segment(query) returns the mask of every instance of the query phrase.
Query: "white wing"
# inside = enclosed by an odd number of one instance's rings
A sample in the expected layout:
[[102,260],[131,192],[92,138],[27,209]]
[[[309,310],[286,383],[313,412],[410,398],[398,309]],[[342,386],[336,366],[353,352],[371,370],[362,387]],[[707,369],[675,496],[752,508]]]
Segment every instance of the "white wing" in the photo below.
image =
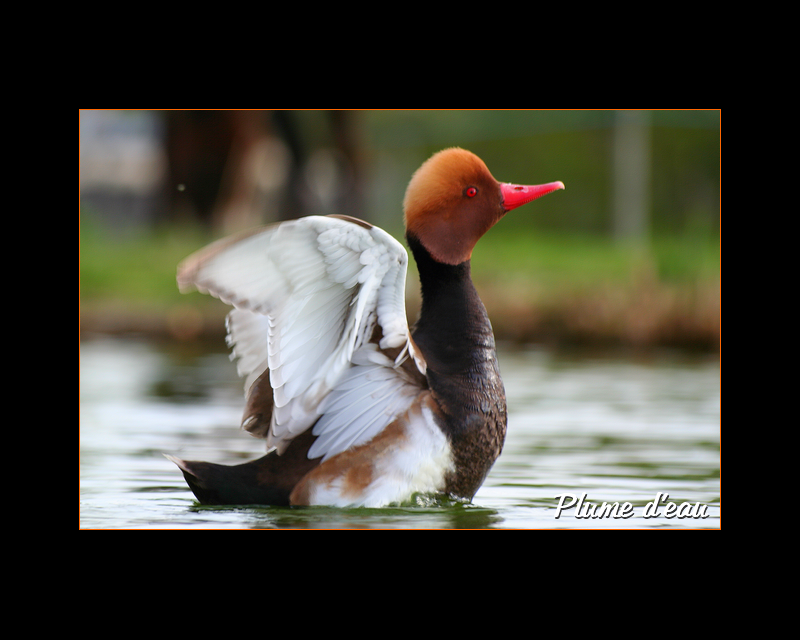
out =
[[357,220],[333,216],[310,216],[219,241],[187,259],[178,269],[178,282],[183,290],[193,286],[234,306],[228,318],[228,338],[241,376],[246,376],[245,391],[248,400],[242,426],[255,435],[267,438],[267,445],[282,451],[292,439],[315,424],[314,433],[318,437],[309,455],[328,457],[372,438],[409,405],[422,386],[419,377],[402,365],[408,355],[412,355],[418,372],[426,370],[410,339],[405,307],[405,281],[408,256],[401,244],[380,229]]

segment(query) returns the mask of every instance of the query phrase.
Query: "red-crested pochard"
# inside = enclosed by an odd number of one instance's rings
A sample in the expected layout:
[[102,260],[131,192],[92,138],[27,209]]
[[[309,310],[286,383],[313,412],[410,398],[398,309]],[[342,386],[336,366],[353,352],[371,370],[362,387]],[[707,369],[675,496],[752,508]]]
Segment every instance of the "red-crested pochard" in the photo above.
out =
[[228,342],[238,362],[238,373],[246,378],[243,429],[266,440],[267,455],[235,467],[168,457],[178,465],[196,498],[204,504],[379,506],[404,502],[417,493],[438,493],[471,501],[503,447],[507,418],[505,392],[498,367],[492,327],[470,277],[470,257],[478,239],[510,210],[565,186],[560,181],[530,187],[497,182],[477,155],[455,147],[434,154],[413,175],[404,198],[406,240],[419,268],[422,304],[418,322],[410,329],[405,311],[406,249],[383,230],[360,220],[339,216],[311,216],[266,227],[216,242],[182,262],[177,277],[181,290],[196,288],[234,306],[228,317]]

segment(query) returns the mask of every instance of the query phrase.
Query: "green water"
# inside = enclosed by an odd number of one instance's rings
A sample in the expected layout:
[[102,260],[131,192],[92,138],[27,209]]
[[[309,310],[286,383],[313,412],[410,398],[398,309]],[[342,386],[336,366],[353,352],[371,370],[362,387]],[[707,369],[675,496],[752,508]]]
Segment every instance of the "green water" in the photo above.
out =
[[[210,529],[265,528],[331,529],[350,528],[386,529],[455,528],[481,529],[622,528],[720,528],[720,395],[718,358],[669,353],[642,355],[559,353],[536,348],[500,347],[500,362],[509,402],[509,430],[504,452],[471,504],[436,501],[421,495],[415,504],[377,509],[289,508],[216,508],[198,506],[177,468],[161,454],[232,464],[263,455],[263,443],[238,430],[242,406],[242,385],[225,351],[192,345],[161,345],[145,340],[121,340],[99,337],[83,341],[81,349],[80,477],[79,528]],[[603,503],[629,506],[629,518],[594,517]],[[661,494],[663,501],[655,515],[645,518],[645,509]],[[576,505],[559,513],[559,501]],[[667,517],[667,502],[676,504],[672,517]],[[582,512],[576,506],[583,496]]]

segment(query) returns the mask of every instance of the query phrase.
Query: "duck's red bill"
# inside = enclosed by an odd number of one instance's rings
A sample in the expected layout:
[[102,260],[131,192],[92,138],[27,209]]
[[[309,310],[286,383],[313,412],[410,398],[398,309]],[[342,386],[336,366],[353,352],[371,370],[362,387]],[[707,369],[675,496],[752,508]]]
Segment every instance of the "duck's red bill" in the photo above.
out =
[[556,190],[565,188],[563,182],[557,181],[540,185],[521,185],[506,183],[500,184],[504,199],[504,208],[507,212],[511,210]]

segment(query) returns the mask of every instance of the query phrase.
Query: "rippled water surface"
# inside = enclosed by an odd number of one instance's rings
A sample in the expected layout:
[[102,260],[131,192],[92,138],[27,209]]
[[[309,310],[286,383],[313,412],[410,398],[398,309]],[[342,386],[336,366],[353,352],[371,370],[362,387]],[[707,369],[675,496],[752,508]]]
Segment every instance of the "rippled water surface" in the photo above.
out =
[[[157,344],[146,340],[86,339],[81,348],[80,485],[79,524],[81,528],[170,528],[174,529],[285,528],[321,529],[342,528],[414,529],[423,528],[720,528],[720,395],[718,359],[671,353],[628,357],[574,353],[566,354],[531,348],[500,348],[500,362],[509,402],[509,427],[505,450],[471,504],[451,504],[422,499],[415,505],[377,509],[292,508],[227,508],[198,506],[177,468],[161,454],[232,464],[263,455],[263,443],[238,430],[243,403],[242,384],[223,349],[207,350],[198,345]],[[629,502],[627,519],[600,512],[604,502],[619,509]],[[657,511],[648,506],[662,494]]]

